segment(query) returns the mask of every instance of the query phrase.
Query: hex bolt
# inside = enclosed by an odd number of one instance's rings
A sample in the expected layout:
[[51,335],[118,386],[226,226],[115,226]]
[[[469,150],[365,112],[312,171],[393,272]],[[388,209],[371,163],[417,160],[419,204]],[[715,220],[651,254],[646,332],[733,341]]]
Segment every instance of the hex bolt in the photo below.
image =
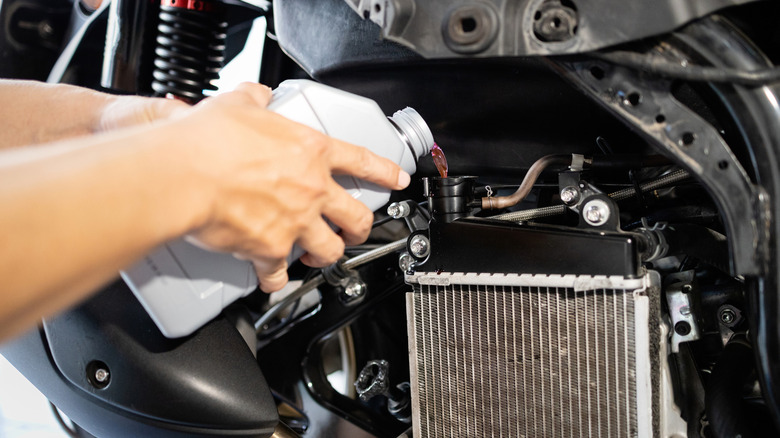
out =
[[732,309],[726,308],[720,312],[720,320],[725,324],[730,324],[734,322],[736,318],[736,314],[735,313]]
[[592,226],[600,226],[605,224],[608,220],[610,216],[610,210],[608,205],[603,200],[595,199],[586,203],[583,209],[583,215],[585,222]]
[[430,243],[427,237],[420,234],[416,234],[411,240],[409,246],[410,251],[412,255],[416,258],[420,259],[426,257],[430,252]]
[[679,321],[679,322],[675,324],[674,329],[677,334],[681,336],[687,336],[691,331],[691,327],[689,323],[685,321]]
[[387,214],[394,219],[399,219],[407,216],[411,213],[411,209],[408,203],[404,201],[400,202],[396,202],[389,205],[387,209]]
[[110,374],[108,370],[102,368],[98,368],[95,372],[95,379],[97,382],[104,383],[108,381],[110,377]]
[[405,273],[409,271],[411,267],[414,262],[414,258],[408,253],[405,252],[400,255],[399,260],[399,267],[401,271]]
[[366,286],[364,282],[358,279],[350,279],[344,288],[344,298],[349,301],[352,301],[362,297],[366,292]]
[[575,187],[569,186],[563,188],[560,193],[560,197],[563,203],[567,205],[571,205],[577,202],[579,198],[579,191]]

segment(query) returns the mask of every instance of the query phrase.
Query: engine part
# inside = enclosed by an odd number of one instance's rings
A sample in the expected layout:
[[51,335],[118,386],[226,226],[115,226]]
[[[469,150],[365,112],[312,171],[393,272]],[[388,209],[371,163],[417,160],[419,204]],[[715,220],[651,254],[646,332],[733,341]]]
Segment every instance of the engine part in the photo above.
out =
[[407,201],[402,201],[400,202],[395,202],[389,205],[387,209],[387,214],[394,219],[398,219],[407,217],[412,211],[412,208]]
[[411,407],[408,383],[402,383],[395,387],[391,387],[389,379],[389,363],[384,360],[371,360],[363,368],[354,384],[356,390],[361,400],[368,401],[377,396],[383,396],[387,398],[388,402],[388,411],[398,419],[407,423],[411,422]]
[[474,198],[474,185],[477,177],[469,176],[462,176],[458,177],[438,178],[437,177],[423,178],[423,191],[428,200],[428,207],[433,220],[447,223],[468,215],[472,207],[472,202]]
[[345,305],[352,305],[356,303],[365,296],[367,287],[366,283],[359,278],[353,277],[346,281],[346,283],[343,287],[343,291],[340,296],[342,301]]
[[[490,217],[493,219],[512,221],[526,221],[538,218],[558,215],[563,214],[566,210],[566,205],[555,205],[551,206],[501,214]],[[640,184],[640,188],[643,193],[684,181],[690,178],[690,174],[684,170],[677,170],[654,180]],[[608,194],[610,198],[616,201],[628,199],[636,195],[636,189],[631,187]]]
[[148,56],[154,49],[157,32],[155,16],[159,13],[159,2],[151,1],[119,0],[112,0],[110,4],[104,56],[101,78],[101,86],[122,93],[148,95],[152,94],[151,84],[153,66]]
[[475,218],[462,218],[451,223],[445,223],[432,221],[429,229],[430,255],[413,268],[420,271],[516,273],[520,269],[527,274],[569,274],[591,276],[611,276],[616,275],[632,278],[640,276],[637,241],[630,235],[604,229],[573,229],[563,227],[532,225],[520,225],[509,222]]
[[[641,130],[655,147],[672,157],[707,186],[723,217],[723,221],[730,236],[731,273],[739,275],[758,275],[764,271],[768,253],[767,229],[763,226],[768,214],[768,199],[762,188],[754,184],[724,139],[715,128],[673,96],[672,81],[660,78],[649,78],[636,71],[598,61],[554,61],[560,72],[574,84],[630,124]],[[648,50],[645,55],[657,57],[665,62],[691,62],[686,56],[673,48],[664,46],[664,48]]]
[[674,354],[679,352],[679,345],[684,342],[688,342],[700,339],[701,333],[699,326],[694,298],[694,286],[695,280],[693,271],[687,271],[669,275],[666,279],[666,283],[664,289],[669,310],[673,331],[671,335],[671,350]]
[[490,196],[482,198],[481,207],[484,209],[501,209],[510,207],[517,204],[527,197],[542,172],[549,167],[554,166],[568,166],[574,170],[582,170],[583,165],[590,160],[580,155],[574,154],[572,155],[553,155],[545,156],[536,161],[529,169],[517,191],[509,196],[501,197],[492,197]]
[[80,13],[79,6],[68,0],[28,0],[26,1],[7,1],[0,5],[0,22],[3,28],[3,32],[0,38],[0,78],[11,78],[45,80],[46,76],[69,37],[68,32],[70,19],[83,19],[84,14]]
[[[322,274],[317,276],[306,282],[270,309],[261,317],[256,321],[255,326],[258,333],[262,331],[266,325],[284,310],[310,291],[325,283],[325,279]],[[365,253],[341,263],[341,269],[348,271],[354,269],[392,253],[401,250],[407,246],[407,239],[404,238]]]
[[591,199],[584,203],[583,212],[582,216],[587,224],[596,227],[606,224],[612,215],[610,206],[603,200],[599,199]]
[[598,279],[591,276],[592,286],[581,276],[497,274],[458,274],[450,272],[417,272],[406,277],[415,290],[407,294],[412,390],[414,436],[577,436],[652,437],[659,426],[658,395],[661,365],[659,320],[659,276],[652,272],[641,278],[608,277],[608,284],[597,285]]
[[422,204],[418,204],[410,199],[405,201],[395,202],[388,206],[387,213],[389,215],[389,219],[396,219],[403,218],[410,232],[427,229],[430,218]]
[[217,90],[212,81],[216,79],[225,59],[225,43],[227,24],[222,17],[223,11],[218,1],[194,0],[161,0],[159,19],[155,65],[152,87],[158,96],[171,95],[192,103],[197,102],[204,97],[203,90]]
[[[381,27],[383,36],[413,49],[427,58],[441,58],[457,56],[518,56],[580,53],[668,32],[693,19],[702,17],[726,6],[748,3],[753,0],[708,0],[682,6],[672,0],[657,1],[650,4],[639,3],[625,11],[620,0],[605,0],[578,2],[554,0],[526,0],[520,1],[500,0],[463,2],[454,6],[448,0],[424,0],[386,1],[346,0],[349,5],[363,17],[368,18]],[[620,14],[604,13],[613,10],[621,10]]]
[[692,81],[715,82],[720,82],[752,86],[760,86],[780,81],[780,68],[768,68],[752,71],[745,71],[732,68],[721,68],[705,66],[696,66],[685,63],[677,63],[662,60],[655,56],[648,56],[633,52],[623,51],[611,51],[603,53],[593,53],[595,57],[612,63],[629,67],[646,72],[651,72],[665,77]]
[[430,241],[423,232],[418,232],[409,237],[408,250],[411,255],[415,258],[421,260],[426,258],[430,253]]

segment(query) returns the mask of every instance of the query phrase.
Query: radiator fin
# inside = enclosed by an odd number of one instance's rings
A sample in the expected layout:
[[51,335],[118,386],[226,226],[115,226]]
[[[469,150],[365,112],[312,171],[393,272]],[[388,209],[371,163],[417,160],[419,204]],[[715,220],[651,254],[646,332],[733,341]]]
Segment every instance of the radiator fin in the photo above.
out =
[[415,437],[464,437],[487,436],[517,438],[602,436],[607,437],[637,437],[636,373],[634,343],[635,331],[633,290],[601,289],[576,293],[573,288],[467,285],[434,286],[417,284],[409,297],[410,315],[414,320],[410,327],[413,342],[412,373],[416,378]]

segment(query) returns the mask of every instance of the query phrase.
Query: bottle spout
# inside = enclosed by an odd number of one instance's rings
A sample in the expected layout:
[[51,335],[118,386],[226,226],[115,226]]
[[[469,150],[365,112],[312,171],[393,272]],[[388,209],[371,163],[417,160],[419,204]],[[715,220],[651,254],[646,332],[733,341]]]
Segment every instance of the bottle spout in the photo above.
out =
[[398,129],[401,135],[414,153],[415,157],[415,161],[431,152],[434,143],[433,134],[425,121],[415,109],[408,107],[396,112],[389,118]]

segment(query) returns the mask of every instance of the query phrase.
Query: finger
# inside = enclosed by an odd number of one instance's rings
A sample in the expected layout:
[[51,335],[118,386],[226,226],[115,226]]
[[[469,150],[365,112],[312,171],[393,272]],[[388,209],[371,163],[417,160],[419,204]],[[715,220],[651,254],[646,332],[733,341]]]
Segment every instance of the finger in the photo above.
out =
[[336,262],[343,255],[345,246],[344,242],[330,227],[324,220],[318,219],[304,232],[296,243],[308,253],[301,257],[301,261],[305,264],[312,267],[324,267]]
[[399,190],[407,187],[410,181],[410,175],[399,167],[396,163],[375,154],[366,148],[358,146],[336,139],[331,138],[331,145],[328,156],[330,166],[334,173],[343,173],[350,174],[362,179],[393,189]]
[[262,84],[246,82],[241,83],[235,88],[234,92],[243,93],[249,96],[255,104],[262,108],[266,108],[272,97],[272,90],[268,87]]
[[367,238],[370,232],[373,221],[373,213],[368,207],[354,198],[332,179],[327,189],[329,200],[323,207],[322,213],[326,217],[335,225],[342,230],[340,233],[346,245],[355,245],[364,242]]
[[275,292],[282,289],[288,283],[287,264],[287,260],[283,259],[254,259],[253,262],[258,277],[260,290],[267,293]]

